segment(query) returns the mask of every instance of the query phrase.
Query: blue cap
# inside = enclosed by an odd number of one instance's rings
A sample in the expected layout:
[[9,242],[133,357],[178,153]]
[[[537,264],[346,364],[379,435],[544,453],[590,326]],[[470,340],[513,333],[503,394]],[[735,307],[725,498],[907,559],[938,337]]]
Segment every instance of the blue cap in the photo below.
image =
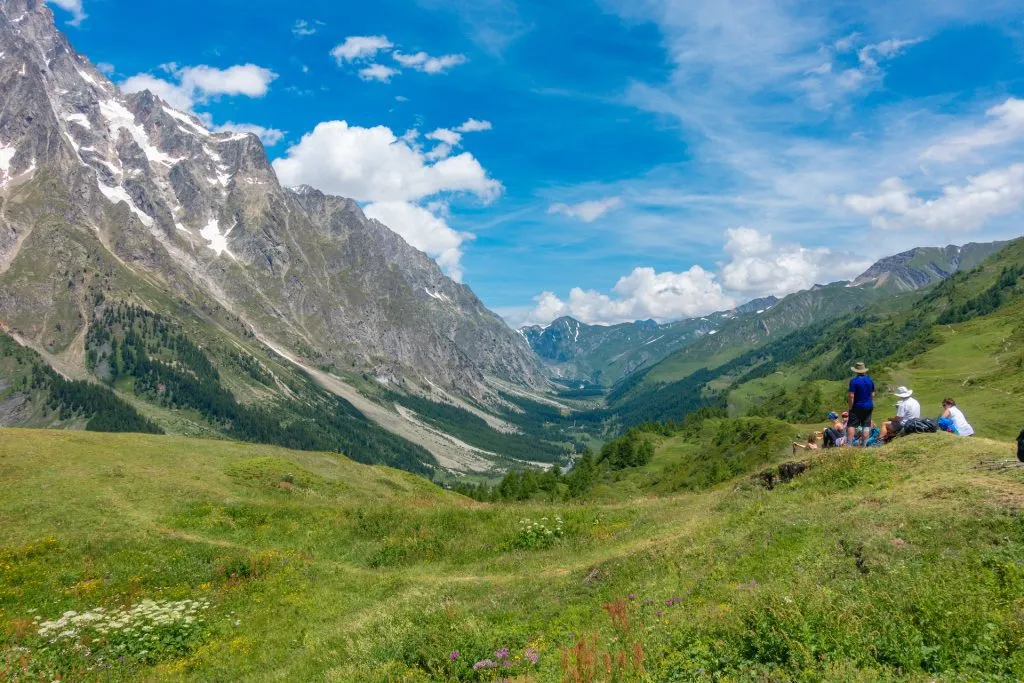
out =
[[838,416],[834,411],[830,411],[827,415],[827,419],[831,419],[833,420],[838,418]]

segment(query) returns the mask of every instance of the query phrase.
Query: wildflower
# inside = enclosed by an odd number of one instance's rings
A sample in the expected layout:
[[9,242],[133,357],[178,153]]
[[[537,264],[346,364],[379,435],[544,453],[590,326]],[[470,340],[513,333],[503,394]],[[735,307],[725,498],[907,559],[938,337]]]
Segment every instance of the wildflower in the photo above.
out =
[[460,652],[457,650],[453,650],[449,655],[449,659],[450,661],[454,661],[458,660],[460,656]]
[[539,660],[539,653],[536,649],[532,648],[527,648],[524,653],[525,658],[532,664],[537,664]]
[[628,594],[628,598],[631,602],[632,601],[636,599],[636,595],[632,593]]
[[507,659],[509,656],[509,652],[508,648],[502,648],[494,652],[496,659]]
[[475,663],[473,667],[473,671],[478,671],[484,669],[494,668],[498,665],[490,659],[485,659]]

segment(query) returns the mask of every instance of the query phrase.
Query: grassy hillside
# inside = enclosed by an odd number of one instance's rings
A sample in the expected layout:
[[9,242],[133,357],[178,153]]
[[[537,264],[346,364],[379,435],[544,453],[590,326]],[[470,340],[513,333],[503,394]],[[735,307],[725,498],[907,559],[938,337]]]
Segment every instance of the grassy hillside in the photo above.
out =
[[[270,447],[150,436],[8,430],[0,439],[0,673],[6,680],[497,680],[607,680],[605,661],[619,680],[1020,679],[1024,674],[1024,567],[1024,525],[1019,514],[1024,473],[971,470],[977,459],[1011,457],[1011,443],[937,435],[905,439],[890,448],[822,456],[807,474],[769,492],[744,475],[703,492],[603,504],[481,505],[442,491],[420,478],[393,470],[357,465],[333,454],[299,453]],[[680,461],[661,449],[652,464]],[[550,536],[532,525],[544,517]]]
[[1024,298],[1024,239],[1017,240],[973,270],[959,273],[931,289],[890,299],[836,319],[819,319],[787,335],[737,355],[725,363],[703,367],[677,381],[651,384],[651,374],[638,374],[620,384],[608,397],[610,406],[606,414],[624,426],[679,418],[702,406],[728,402],[736,415],[767,406],[762,414],[796,422],[815,418],[841,405],[850,364],[860,359],[870,366],[882,392],[903,383],[925,392],[926,414],[936,414],[938,401],[946,395],[978,402],[978,418],[992,427],[987,433],[1004,438],[1017,435],[1012,422],[1024,407],[1024,393],[1021,389]]

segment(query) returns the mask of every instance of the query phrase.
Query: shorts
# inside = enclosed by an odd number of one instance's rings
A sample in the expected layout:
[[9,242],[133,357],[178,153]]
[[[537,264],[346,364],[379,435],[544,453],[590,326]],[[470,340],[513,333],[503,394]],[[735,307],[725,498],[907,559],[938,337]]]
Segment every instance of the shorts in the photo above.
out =
[[873,408],[853,408],[849,413],[847,424],[848,428],[859,429],[866,429],[871,427]]

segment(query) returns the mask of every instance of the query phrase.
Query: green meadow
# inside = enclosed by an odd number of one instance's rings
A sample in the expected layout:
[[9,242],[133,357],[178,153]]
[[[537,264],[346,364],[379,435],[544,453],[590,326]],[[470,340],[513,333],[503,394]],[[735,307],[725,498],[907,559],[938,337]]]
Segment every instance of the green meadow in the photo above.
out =
[[[640,482],[637,496],[614,502],[480,504],[437,488],[422,478],[390,469],[358,465],[334,454],[300,453],[271,447],[173,437],[7,429],[0,436],[0,669],[5,680],[404,681],[969,680],[1018,680],[1024,677],[1024,472],[973,469],[976,461],[1012,458],[1011,442],[938,435],[907,437],[886,448],[814,454],[809,472],[770,491],[756,482],[763,465],[707,490],[655,496]],[[696,454],[660,436],[652,468],[668,468]]]

